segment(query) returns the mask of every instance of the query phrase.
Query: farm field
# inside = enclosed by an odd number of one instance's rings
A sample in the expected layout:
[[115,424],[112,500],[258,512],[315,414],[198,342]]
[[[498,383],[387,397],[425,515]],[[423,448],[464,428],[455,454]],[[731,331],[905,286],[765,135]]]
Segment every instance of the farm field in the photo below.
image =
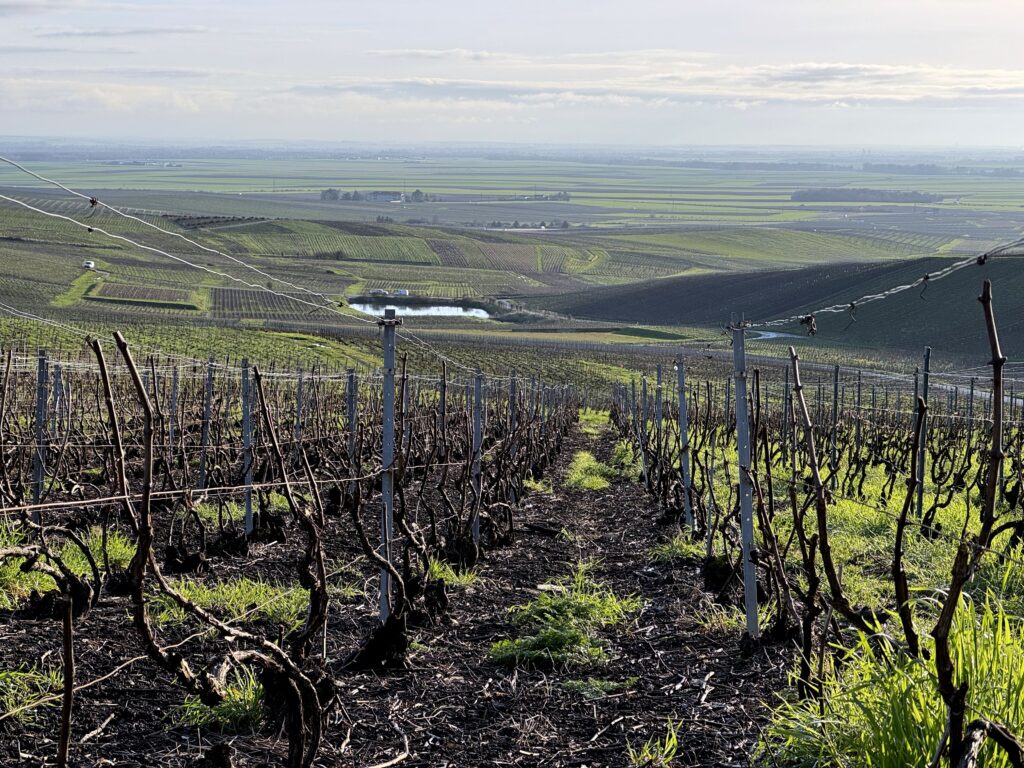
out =
[[[132,221],[90,207],[4,165],[0,180],[19,199],[186,259],[194,266],[4,203],[0,220],[0,250],[13,267],[3,276],[5,295],[16,305],[92,325],[148,317],[170,325],[244,322],[246,328],[352,326],[359,322],[343,305],[350,296],[400,291],[445,301],[508,301],[514,309],[562,315],[518,313],[516,323],[432,318],[416,320],[422,331],[566,342],[612,343],[631,325],[653,326],[698,341],[735,315],[764,320],[811,306],[819,288],[838,301],[868,293],[889,277],[911,279],[1019,234],[1022,225],[1014,207],[1017,178],[1007,160],[976,158],[969,175],[951,161],[933,164],[926,174],[879,173],[848,155],[811,163],[767,152],[743,162],[677,158],[665,153],[633,158],[521,158],[468,155],[459,159],[425,150],[422,155],[262,159],[175,158],[173,167],[111,164],[126,158],[40,163],[38,169],[101,192],[115,205],[137,195],[168,194],[165,207],[127,206],[144,220]],[[972,353],[975,338],[956,329],[956,317],[943,311],[944,286],[939,284],[897,318],[868,308],[855,323],[822,323],[820,335],[798,341],[804,353],[827,358],[841,350],[862,358],[930,343],[953,356]],[[342,190],[395,187],[406,170],[412,187],[452,200],[391,204],[320,200],[317,188],[329,183]],[[798,189],[864,189],[895,193],[908,186],[935,199],[931,203],[797,202],[790,199]],[[455,226],[443,216],[417,217],[413,207],[452,204],[526,206],[522,215],[484,217],[503,227]],[[723,211],[702,222],[668,214],[681,205],[752,206],[749,223]],[[643,221],[604,215],[625,200],[642,206],[668,204]],[[263,210],[225,210],[217,200],[260,199]],[[600,219],[561,219],[562,206],[584,207]],[[531,213],[543,208],[546,222],[570,221],[542,231]],[[556,335],[547,327],[567,317],[573,330]],[[396,212],[410,206],[408,220],[439,224],[405,224]],[[316,191],[313,208],[291,207]],[[782,287],[771,292],[761,291],[762,277]],[[1009,262],[992,266],[1017,280]],[[98,264],[94,273],[79,268],[87,259]],[[515,230],[509,218],[530,228]]]

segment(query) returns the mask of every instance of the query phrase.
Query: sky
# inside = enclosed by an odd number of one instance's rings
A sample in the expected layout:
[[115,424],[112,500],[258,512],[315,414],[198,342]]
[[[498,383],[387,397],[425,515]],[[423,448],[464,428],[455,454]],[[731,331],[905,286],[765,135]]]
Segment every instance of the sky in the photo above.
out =
[[133,0],[0,0],[0,135],[204,141],[494,142],[627,145],[1018,146],[1024,144],[1024,48],[1019,43],[1024,5],[1016,0],[670,0],[435,0],[246,2]]

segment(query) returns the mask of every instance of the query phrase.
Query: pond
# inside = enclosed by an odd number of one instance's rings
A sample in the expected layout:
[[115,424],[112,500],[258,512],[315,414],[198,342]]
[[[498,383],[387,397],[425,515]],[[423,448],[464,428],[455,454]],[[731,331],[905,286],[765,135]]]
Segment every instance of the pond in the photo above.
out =
[[448,304],[428,304],[404,305],[386,302],[354,302],[348,305],[357,310],[374,315],[382,316],[386,308],[393,308],[398,316],[461,317],[487,319],[491,317],[490,313],[483,309],[472,307],[465,307]]

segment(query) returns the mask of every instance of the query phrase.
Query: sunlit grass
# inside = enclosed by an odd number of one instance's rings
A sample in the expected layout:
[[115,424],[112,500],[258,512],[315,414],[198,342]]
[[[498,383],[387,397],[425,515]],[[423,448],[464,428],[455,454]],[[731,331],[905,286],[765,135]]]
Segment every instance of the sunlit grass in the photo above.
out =
[[189,695],[178,709],[174,717],[181,725],[213,727],[219,730],[232,732],[255,729],[263,716],[265,695],[263,687],[256,678],[254,673],[248,666],[235,670],[231,681],[226,687],[224,700],[213,706],[206,705],[197,696]]
[[640,607],[639,599],[632,597],[620,597],[594,577],[595,562],[579,564],[571,576],[545,586],[536,599],[513,609],[513,620],[528,633],[516,638],[498,641],[491,646],[490,654],[493,659],[506,664],[537,664],[561,667],[576,667],[587,666],[604,661],[607,653],[604,642],[597,634],[600,629],[620,625],[628,615]]
[[[173,588],[186,599],[205,609],[211,610],[229,620],[240,620],[250,622],[262,619],[284,627],[286,632],[294,631],[301,625],[308,607],[308,594],[304,589],[243,577],[227,581],[210,584],[189,579],[179,579],[171,583]],[[158,623],[175,624],[185,621],[186,612],[164,593],[154,595],[151,605],[153,620]]]
[[[874,768],[898,768],[929,763],[943,734],[947,710],[937,689],[934,657],[914,659],[902,652],[882,652],[873,641],[862,635],[834,676],[826,678],[822,701],[787,701],[778,707],[761,750],[788,765],[868,765]],[[1024,636],[1020,620],[1008,617],[998,605],[987,601],[978,612],[970,601],[959,610],[950,642],[958,676],[968,683],[967,706],[970,717],[986,717],[1018,734],[1024,726]],[[1009,765],[1006,755],[988,743],[982,750],[980,764],[988,768],[1004,768]],[[930,638],[922,636],[925,646],[933,651]]]

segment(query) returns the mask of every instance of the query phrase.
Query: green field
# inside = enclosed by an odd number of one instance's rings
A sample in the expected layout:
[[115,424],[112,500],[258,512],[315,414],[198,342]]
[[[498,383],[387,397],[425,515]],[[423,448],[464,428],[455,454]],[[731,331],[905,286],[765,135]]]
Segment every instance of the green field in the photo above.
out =
[[[351,296],[403,290],[427,298],[492,302],[541,314],[518,313],[515,322],[420,317],[409,322],[425,334],[591,344],[664,343],[707,336],[735,315],[757,320],[781,316],[876,290],[1019,235],[1024,176],[991,174],[991,168],[916,175],[865,170],[854,163],[827,166],[726,164],[715,168],[650,156],[622,160],[455,156],[262,159],[175,158],[172,164],[120,165],[111,160],[36,162],[31,166],[139,216],[147,223],[127,220],[48,187],[6,166],[0,168],[0,189],[18,199],[188,260],[194,266],[7,203],[0,204],[0,297],[20,309],[93,328],[135,322],[204,327],[215,325],[321,334],[327,329],[362,327],[343,306]],[[945,286],[936,285],[925,301],[864,311],[856,323],[822,324],[820,336],[800,342],[829,356],[837,349],[868,356],[930,343],[956,354],[971,355],[977,340],[956,330],[957,314],[945,311]],[[844,188],[913,191],[939,196],[933,203],[799,203],[790,199],[797,189]],[[328,186],[342,191],[423,190],[425,201],[392,203],[319,199]],[[1020,294],[1015,268],[997,267],[1011,298]],[[959,301],[959,275],[948,282]]]

